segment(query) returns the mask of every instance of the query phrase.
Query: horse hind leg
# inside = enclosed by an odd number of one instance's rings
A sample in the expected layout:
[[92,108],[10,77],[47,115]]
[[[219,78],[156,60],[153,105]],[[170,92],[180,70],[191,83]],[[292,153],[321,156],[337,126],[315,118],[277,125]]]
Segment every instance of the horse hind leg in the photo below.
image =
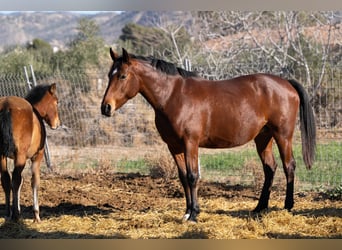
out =
[[8,219],[11,217],[10,201],[11,185],[11,178],[7,168],[7,158],[3,156],[2,155],[0,162],[1,166],[0,171],[1,169],[1,181],[2,187],[5,193],[5,207],[6,213],[5,218]]
[[12,175],[12,190],[13,194],[12,211],[12,220],[17,221],[19,220],[20,214],[20,193],[23,180],[22,176],[22,172],[25,166],[26,160],[26,158],[20,157],[21,158],[16,158],[14,162],[14,169]]
[[286,195],[284,208],[288,210],[289,211],[293,208],[294,202],[294,182],[296,163],[293,155],[292,146],[292,140],[290,139],[277,139],[277,142],[279,151],[283,166],[284,171],[286,178]]
[[39,214],[39,208],[38,195],[38,191],[40,184],[40,167],[41,161],[43,157],[43,149],[38,153],[36,157],[32,159],[32,163],[31,168],[32,173],[31,184],[33,196],[33,208],[34,218],[34,222],[40,222],[41,220]]
[[277,166],[272,149],[273,140],[271,132],[266,128],[255,138],[256,147],[258,154],[261,160],[263,165],[264,177],[264,182],[261,194],[256,208],[252,211],[258,213],[268,208],[269,199],[272,185],[273,183],[274,176]]

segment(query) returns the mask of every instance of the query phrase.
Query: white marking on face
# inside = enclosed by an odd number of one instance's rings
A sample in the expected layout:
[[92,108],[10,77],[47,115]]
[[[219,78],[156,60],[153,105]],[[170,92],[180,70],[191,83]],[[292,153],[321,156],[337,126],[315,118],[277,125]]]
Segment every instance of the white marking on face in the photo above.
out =
[[111,76],[114,76],[117,72],[117,68],[115,68],[112,72]]

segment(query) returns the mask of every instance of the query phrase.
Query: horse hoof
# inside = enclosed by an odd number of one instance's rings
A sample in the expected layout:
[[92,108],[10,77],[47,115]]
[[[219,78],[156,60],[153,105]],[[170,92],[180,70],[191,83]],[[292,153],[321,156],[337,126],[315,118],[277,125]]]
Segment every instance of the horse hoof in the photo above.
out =
[[33,218],[33,223],[40,223],[41,221],[41,219],[39,218],[35,218],[34,220]]
[[188,213],[184,215],[182,219],[183,222],[185,222],[189,220],[190,217],[190,213],[189,215]]
[[252,211],[253,214],[258,214],[262,213],[267,212],[268,208],[267,207],[263,208],[259,208],[257,207],[253,210]]
[[19,223],[21,220],[21,218],[19,217],[13,217],[12,215],[11,220],[11,221],[15,223]]

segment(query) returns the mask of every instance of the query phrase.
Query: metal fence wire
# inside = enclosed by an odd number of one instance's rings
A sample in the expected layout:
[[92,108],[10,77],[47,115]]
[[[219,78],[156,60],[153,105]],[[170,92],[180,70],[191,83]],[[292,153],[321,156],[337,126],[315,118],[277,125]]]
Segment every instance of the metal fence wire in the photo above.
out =
[[[106,72],[87,74],[75,72],[66,74],[60,72],[49,76],[36,78],[38,84],[57,82],[57,88],[59,99],[59,112],[63,126],[57,130],[47,129],[51,162],[55,170],[62,171],[73,169],[79,169],[96,168],[104,164],[108,164],[113,167],[113,171],[117,170],[119,165],[125,162],[143,162],[144,158],[152,154],[167,155],[167,149],[156,130],[154,123],[154,112],[147,102],[139,95],[131,100],[125,105],[111,118],[103,117],[100,111],[100,104],[107,85]],[[341,158],[342,152],[342,82],[340,69],[335,69],[326,75],[325,80],[318,93],[313,94],[311,86],[306,86],[304,78],[299,80],[306,88],[312,98],[312,102],[315,111],[318,134],[316,163],[311,171],[306,171],[301,159],[299,130],[297,129],[294,141],[299,150],[295,155],[297,163],[297,173],[303,176],[295,183],[301,188],[314,188],[322,186],[339,186],[342,182]],[[236,184],[254,184],[258,182],[259,174],[263,175],[261,165],[252,142],[242,148],[219,150],[200,150],[202,171],[202,178],[210,178],[219,182],[224,175],[224,180]],[[28,90],[25,76],[23,72],[15,75],[6,74],[0,76],[0,96],[6,96],[10,95],[25,96]],[[283,172],[278,169],[276,177],[280,182],[284,182]],[[231,163],[223,157],[233,157],[241,159]],[[241,165],[239,169],[235,165]],[[177,171],[175,166],[173,171]]]

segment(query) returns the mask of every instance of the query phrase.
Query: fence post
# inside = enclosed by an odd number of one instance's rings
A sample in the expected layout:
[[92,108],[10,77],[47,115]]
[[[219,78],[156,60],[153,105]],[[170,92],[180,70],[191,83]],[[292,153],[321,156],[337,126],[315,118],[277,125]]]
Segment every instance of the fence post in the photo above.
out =
[[184,64],[183,62],[185,70],[189,71],[193,70],[191,68],[191,61],[188,59],[184,59]]
[[[29,91],[32,87],[32,85],[35,86],[37,85],[35,76],[34,72],[33,67],[34,66],[30,65],[30,69],[32,78],[33,79],[33,83],[30,81],[29,76],[27,70],[25,65],[24,67],[24,69]],[[52,169],[51,164],[50,154],[49,149],[47,137],[45,138],[44,155],[45,161],[47,166],[50,170]],[[43,122],[44,126],[46,125]]]

